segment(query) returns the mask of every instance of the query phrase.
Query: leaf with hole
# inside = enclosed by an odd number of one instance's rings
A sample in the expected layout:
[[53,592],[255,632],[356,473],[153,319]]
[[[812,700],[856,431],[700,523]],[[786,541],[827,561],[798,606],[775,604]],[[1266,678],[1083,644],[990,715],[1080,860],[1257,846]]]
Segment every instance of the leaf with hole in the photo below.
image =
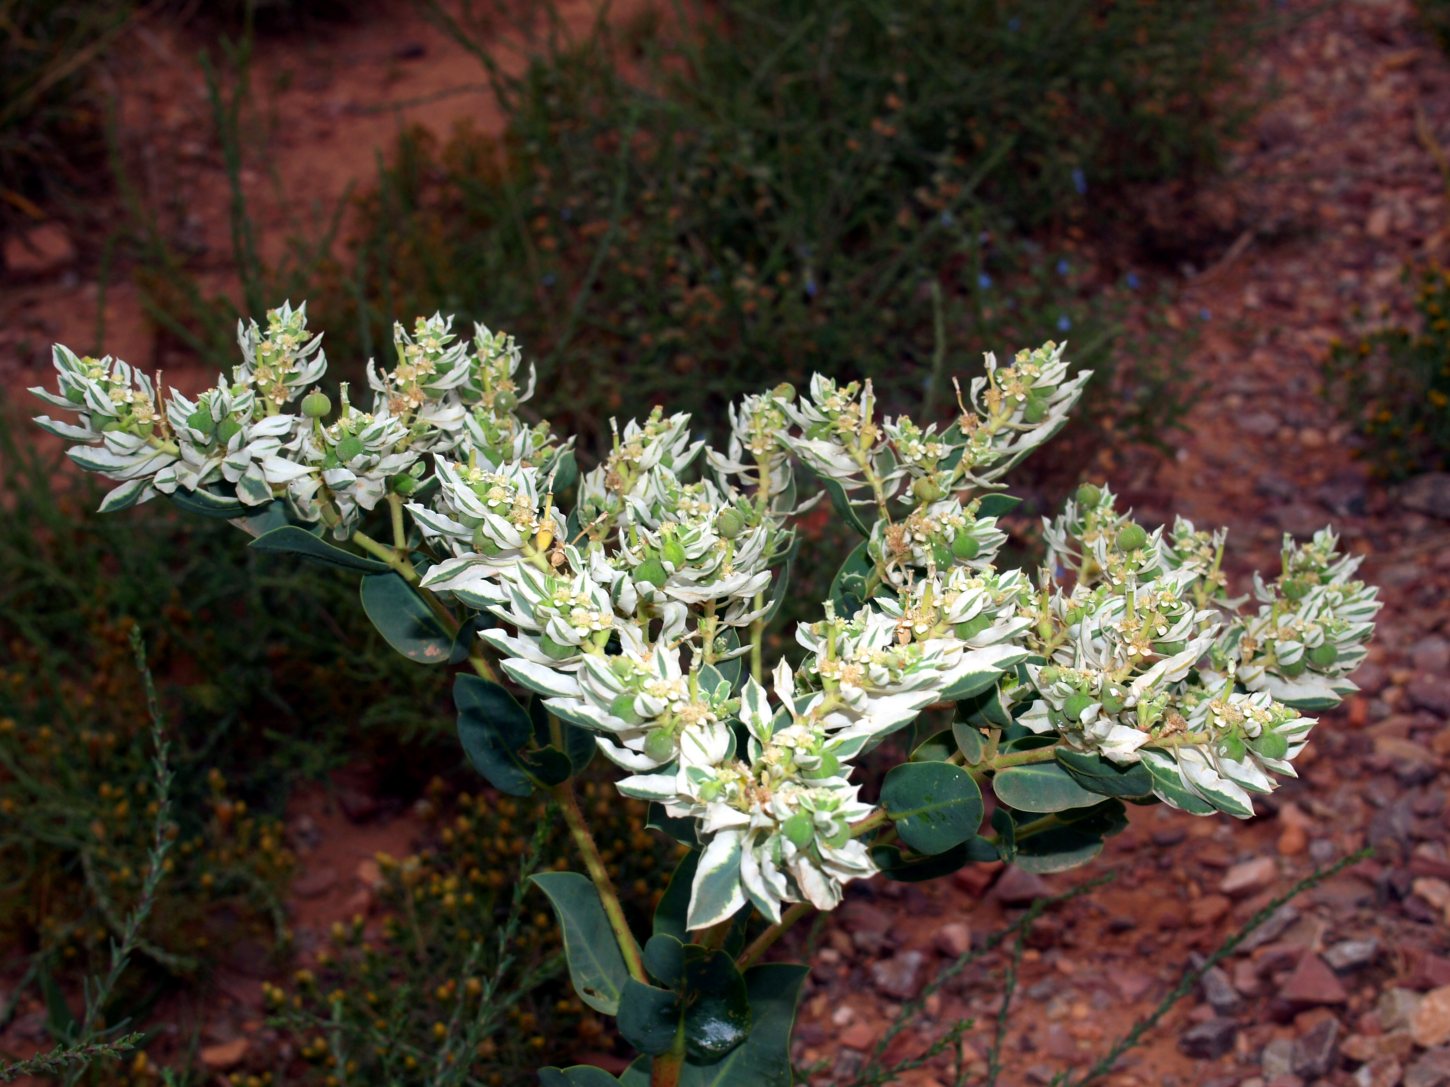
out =
[[453,648],[453,637],[442,628],[439,621],[416,591],[398,573],[390,572],[362,577],[359,591],[364,612],[390,646],[408,659],[421,664],[443,664],[449,661]]

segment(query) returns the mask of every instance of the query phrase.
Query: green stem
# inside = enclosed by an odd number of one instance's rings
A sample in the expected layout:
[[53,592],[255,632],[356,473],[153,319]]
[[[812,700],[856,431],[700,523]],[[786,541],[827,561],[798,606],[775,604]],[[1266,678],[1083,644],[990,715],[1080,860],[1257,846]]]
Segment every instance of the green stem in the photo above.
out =
[[[763,618],[757,618],[751,624],[751,650],[750,654],[751,674],[756,683],[763,683],[763,640],[765,624]],[[764,595],[763,591],[756,594],[753,603],[753,610],[758,611],[764,606]]]
[[352,540],[359,548],[388,565],[410,583],[416,585],[419,580],[419,575],[411,562],[396,549],[380,543],[361,531],[355,531],[352,535]]
[[572,837],[582,857],[589,877],[593,881],[631,977],[643,983],[648,983],[639,947],[630,929],[621,904],[597,846],[578,804],[571,779],[549,789],[550,793],[560,806]]
[[795,904],[783,913],[780,922],[772,925],[763,932],[744,949],[737,960],[737,966],[743,970],[754,964],[795,924],[815,909],[808,901]]
[[683,1024],[678,1030],[670,1051],[655,1057],[651,1066],[650,1087],[678,1087],[681,1081],[685,1055],[685,1039]]
[[403,516],[403,497],[391,492],[388,496],[394,542],[394,546],[400,556],[405,558],[408,548]]

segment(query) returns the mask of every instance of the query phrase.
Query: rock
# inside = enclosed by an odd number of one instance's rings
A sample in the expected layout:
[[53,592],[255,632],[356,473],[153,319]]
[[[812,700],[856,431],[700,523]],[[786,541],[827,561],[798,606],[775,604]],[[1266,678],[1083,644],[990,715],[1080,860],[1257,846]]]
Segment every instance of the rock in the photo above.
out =
[[42,278],[58,274],[71,266],[77,257],[74,245],[64,227],[56,223],[42,223],[24,232],[12,236],[5,240],[3,268],[14,276],[24,278]]
[[1305,952],[1293,972],[1281,987],[1278,996],[1295,1005],[1323,1005],[1342,1004],[1347,1001],[1347,993],[1337,977],[1319,957],[1311,952]]
[[[1423,639],[1411,648],[1410,655],[1414,670],[1424,674],[1442,674],[1450,672],[1450,641],[1438,636],[1431,636]],[[1360,678],[1356,672],[1356,683]]]
[[1333,1065],[1337,1056],[1337,1044],[1341,1027],[1338,1019],[1325,1018],[1294,1042],[1292,1053],[1292,1069],[1295,1074],[1312,1081],[1324,1076]]
[[1406,1087],[1443,1087],[1450,1082],[1450,1048],[1442,1047],[1427,1052],[1410,1064],[1406,1070],[1403,1082]]
[[1007,867],[993,887],[993,894],[1002,905],[1029,905],[1037,899],[1049,897],[1051,892],[1046,883],[1038,876],[1015,867]]
[[849,1025],[838,1034],[839,1041],[842,1046],[858,1050],[864,1051],[872,1047],[877,1040],[878,1032],[870,1023],[859,1021]]
[[1413,881],[1411,889],[1413,893],[1423,899],[1436,909],[1442,911],[1450,904],[1450,884],[1441,879],[1431,878],[1418,878]]
[[914,949],[899,952],[889,959],[871,965],[870,970],[873,983],[882,994],[900,1000],[911,1000],[919,994],[925,982],[924,973],[926,958],[924,953]]
[[1350,971],[1364,968],[1372,964],[1378,956],[1380,948],[1378,939],[1372,937],[1364,939],[1341,941],[1328,948],[1323,955],[1325,962],[1337,971]]
[[1410,480],[1400,488],[1398,497],[1401,504],[1410,509],[1444,519],[1450,519],[1450,473],[1436,472],[1418,476]]
[[329,866],[322,866],[303,873],[293,880],[291,887],[293,894],[300,898],[307,899],[317,898],[325,894],[336,885],[338,878],[336,870]]
[[1444,986],[1426,993],[1410,1017],[1409,1026],[1412,1036],[1417,1044],[1428,1049],[1444,1046],[1450,1042],[1450,986]]
[[1308,836],[1306,831],[1303,827],[1291,824],[1284,827],[1279,836],[1277,843],[1277,850],[1281,856],[1296,856],[1306,852],[1308,845]]
[[1357,1069],[1354,1074],[1355,1087],[1397,1087],[1401,1082],[1403,1070],[1399,1062],[1390,1057],[1381,1057],[1373,1060]]
[[1266,1045],[1260,1054],[1261,1071],[1266,1079],[1272,1080],[1292,1073],[1294,1041],[1290,1039],[1275,1039]]
[[1208,894],[1190,902],[1188,912],[1190,922],[1196,926],[1213,925],[1226,916],[1232,905],[1230,899],[1223,895],[1215,894]]
[[1380,1025],[1386,1033],[1391,1033],[1407,1028],[1423,998],[1420,994],[1405,988],[1396,987],[1385,990],[1378,1001],[1377,1010]]
[[1135,1001],[1147,993],[1155,985],[1155,978],[1150,974],[1141,971],[1125,970],[1114,970],[1110,976],[1111,983],[1124,1001]]
[[971,935],[969,926],[964,922],[950,922],[937,930],[934,940],[935,948],[944,956],[955,959],[968,953],[971,948]]
[[1225,874],[1219,888],[1223,894],[1233,897],[1243,896],[1261,890],[1277,879],[1279,873],[1277,859],[1265,856],[1242,862],[1231,867]]
[[204,1066],[213,1071],[227,1071],[239,1065],[248,1053],[249,1043],[245,1038],[238,1038],[228,1042],[202,1047],[199,1056]]
[[1234,987],[1227,974],[1222,968],[1214,967],[1205,973],[1199,983],[1205,999],[1214,1010],[1223,1014],[1232,1013],[1242,1005],[1242,997]]
[[1241,942],[1240,951],[1251,951],[1275,941],[1299,919],[1299,912],[1294,906],[1287,904],[1278,909],[1257,929]]
[[875,955],[885,947],[893,926],[893,917],[885,911],[861,899],[856,899],[847,903],[841,910],[839,915],[843,927],[849,932],[852,943],[856,949],[870,955]]
[[1195,1025],[1182,1034],[1178,1041],[1178,1048],[1184,1055],[1197,1059],[1211,1060],[1223,1056],[1233,1049],[1239,1027],[1235,1020],[1222,1017],[1216,1017],[1205,1022]]
[[1450,677],[1436,674],[1429,675],[1421,674],[1415,676],[1406,686],[1406,693],[1412,704],[1418,707],[1443,716],[1450,716]]

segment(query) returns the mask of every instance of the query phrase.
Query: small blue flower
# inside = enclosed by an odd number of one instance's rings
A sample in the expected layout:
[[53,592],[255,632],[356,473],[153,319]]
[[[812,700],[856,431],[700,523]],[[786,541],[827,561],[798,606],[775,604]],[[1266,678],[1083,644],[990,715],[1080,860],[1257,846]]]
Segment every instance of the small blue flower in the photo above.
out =
[[940,224],[946,227],[951,227],[955,222],[954,216],[949,210],[945,210],[940,213],[939,218]]
[[560,212],[560,217],[566,222],[572,222],[574,218],[574,213],[572,207],[564,206]]
[[1211,317],[1211,312],[1208,307],[1202,307],[1199,311],[1198,316],[1201,321],[1208,321]]
[[1140,277],[1134,272],[1130,271],[1125,278],[1126,285],[1132,290],[1137,290],[1141,285]]
[[541,278],[542,285],[546,288],[551,288],[555,286],[557,279],[554,273],[550,272],[546,272]]
[[1057,327],[1059,331],[1066,332],[1071,328],[1071,318],[1066,314],[1061,314],[1057,322]]
[[807,295],[812,298],[816,297],[818,290],[818,286],[813,276],[808,275],[805,280],[804,289]]
[[978,276],[978,284],[981,289],[985,290],[991,288],[993,281],[991,276],[985,272],[981,272]]
[[1013,32],[1020,30],[1021,24],[1020,17],[1013,16],[1007,21],[1007,28]]
[[1073,186],[1078,194],[1085,194],[1087,187],[1087,183],[1085,175],[1081,168],[1074,167],[1071,174]]
[[1059,258],[1056,264],[1056,269],[1058,276],[1067,277],[1070,272],[1070,266],[1068,262],[1065,258]]

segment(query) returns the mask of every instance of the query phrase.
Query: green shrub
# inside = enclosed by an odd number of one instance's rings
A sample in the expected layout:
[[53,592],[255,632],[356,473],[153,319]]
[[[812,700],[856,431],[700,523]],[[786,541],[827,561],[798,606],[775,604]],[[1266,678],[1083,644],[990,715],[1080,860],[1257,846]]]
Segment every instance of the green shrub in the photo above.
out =
[[1333,342],[1325,363],[1326,392],[1364,438],[1364,450],[1378,475],[1392,479],[1450,467],[1450,271],[1435,264],[1406,272],[1406,280],[1415,285],[1415,321],[1411,326],[1393,325],[1368,331],[1352,343]]

